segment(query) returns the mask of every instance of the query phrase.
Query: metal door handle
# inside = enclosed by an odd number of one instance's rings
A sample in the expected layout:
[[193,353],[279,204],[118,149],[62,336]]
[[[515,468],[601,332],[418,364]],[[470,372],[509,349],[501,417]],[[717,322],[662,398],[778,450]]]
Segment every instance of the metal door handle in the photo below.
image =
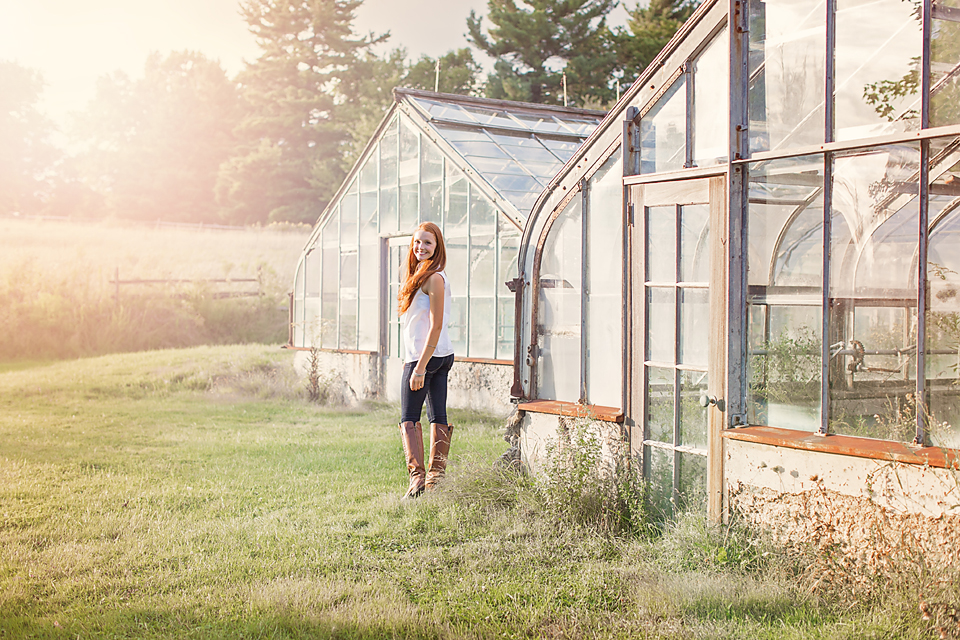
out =
[[718,400],[715,396],[711,396],[706,394],[702,394],[699,398],[699,403],[701,407],[706,408],[710,406],[715,406],[718,404]]

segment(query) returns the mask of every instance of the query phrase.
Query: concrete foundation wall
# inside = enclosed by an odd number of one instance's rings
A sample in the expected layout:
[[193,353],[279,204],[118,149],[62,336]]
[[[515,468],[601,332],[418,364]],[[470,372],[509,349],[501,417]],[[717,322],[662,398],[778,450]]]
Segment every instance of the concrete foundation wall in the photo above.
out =
[[726,440],[724,455],[725,499],[728,512],[771,534],[775,540],[785,544],[796,543],[839,547],[847,554],[869,562],[881,562],[885,553],[919,553],[957,567],[960,557],[960,472],[916,465],[792,449],[738,441]]
[[[319,372],[331,387],[333,398],[350,406],[368,398],[400,403],[400,380],[403,364],[397,359],[389,359],[381,372],[379,356],[323,351],[319,353]],[[448,381],[448,407],[475,410],[499,416],[506,416],[513,410],[509,392],[513,379],[512,365],[463,362],[457,360],[452,367]],[[296,351],[294,358],[296,371],[305,379],[309,365],[309,351]]]
[[599,439],[601,464],[611,465],[618,456],[623,455],[626,444],[620,424],[608,422],[530,412],[525,412],[520,422],[519,442],[521,463],[532,473],[537,474],[544,470],[550,452],[557,443],[562,432],[578,425],[584,426]]

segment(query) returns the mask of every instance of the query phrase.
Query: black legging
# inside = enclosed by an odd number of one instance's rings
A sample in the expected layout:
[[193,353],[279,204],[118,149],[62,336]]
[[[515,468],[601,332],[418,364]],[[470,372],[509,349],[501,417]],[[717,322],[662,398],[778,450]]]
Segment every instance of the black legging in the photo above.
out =
[[442,424],[448,424],[446,413],[447,381],[449,371],[454,361],[454,354],[445,356],[439,357],[432,357],[429,361],[426,368],[423,387],[416,391],[410,390],[410,379],[416,366],[416,361],[405,363],[401,384],[401,422],[419,422],[423,405],[426,400],[429,423]]

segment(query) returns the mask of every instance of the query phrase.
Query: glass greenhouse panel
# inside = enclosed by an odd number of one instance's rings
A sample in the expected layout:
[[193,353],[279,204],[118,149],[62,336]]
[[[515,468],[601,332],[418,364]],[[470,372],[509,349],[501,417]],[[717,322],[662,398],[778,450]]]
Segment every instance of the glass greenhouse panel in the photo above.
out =
[[729,35],[725,29],[712,42],[696,62],[694,77],[694,143],[693,158],[696,166],[709,166],[726,163],[728,155],[729,119],[729,101],[721,97],[729,95]]
[[467,316],[468,298],[464,295],[453,295],[452,300],[450,322],[448,326],[448,333],[451,339],[455,354],[462,357],[467,353]]
[[[293,346],[310,346],[304,342],[306,333],[304,330],[305,324],[304,307],[305,293],[304,288],[306,263],[306,259],[310,254],[299,263],[295,278],[294,285],[293,308],[293,315],[292,319],[293,327]],[[315,291],[319,293],[319,277],[318,277]],[[313,300],[317,300],[316,293]]]
[[359,196],[357,188],[357,181],[354,180],[341,200],[340,207],[340,238],[341,246],[355,247],[358,243],[359,234]]
[[446,163],[446,181],[444,218],[443,232],[445,238],[465,237],[468,233],[468,204],[469,200],[468,183],[464,174],[454,167],[452,163]]
[[337,349],[337,328],[339,313],[339,214],[335,212],[328,220],[322,231],[322,276],[321,299],[320,343],[323,348]]
[[421,142],[421,185],[420,202],[421,206],[420,217],[421,222],[433,222],[438,225],[442,224],[442,213],[444,202],[443,193],[444,159],[440,151],[434,143],[424,136]]
[[476,296],[472,295],[469,299],[469,311],[470,315],[468,357],[490,359],[495,358],[496,300],[495,296]]
[[470,293],[471,299],[477,296],[494,296],[496,292],[496,234],[480,233],[473,233],[470,239]]
[[836,0],[836,42],[834,108],[835,114],[835,139],[843,141],[919,129],[920,101],[918,88],[922,50],[922,14],[918,5],[900,0]]
[[648,505],[653,517],[662,521],[666,521],[674,515],[674,463],[675,453],[671,450],[653,446],[645,446],[645,452],[648,468],[646,476],[649,483]]
[[539,287],[538,335],[539,339],[537,369],[539,384],[539,397],[572,402],[580,401],[580,359],[582,228],[582,199],[575,196],[554,224],[545,243],[541,265]]
[[688,511],[703,513],[706,512],[707,500],[706,481],[707,475],[707,456],[689,453],[679,453],[679,483],[677,489],[677,511],[682,513]]
[[960,141],[952,138],[933,141],[930,152],[928,225],[929,235],[927,262],[928,311],[926,321],[926,383],[929,395],[928,441],[935,446],[954,448],[960,448],[960,390],[957,383],[960,376],[960,252],[956,251],[960,244]]
[[515,294],[507,288],[506,283],[518,276],[518,257],[520,238],[520,230],[501,214],[498,218],[498,242],[499,246],[497,288],[497,359],[512,359],[514,354],[514,332]]
[[653,362],[674,364],[676,356],[676,301],[677,291],[675,287],[647,287],[647,336],[646,359]]
[[700,405],[700,396],[708,393],[708,376],[706,371],[678,370],[680,398],[679,403],[680,445],[706,450],[707,446],[707,409]]
[[748,422],[813,432],[820,428],[821,392],[821,357],[823,269],[823,217],[824,160],[822,154],[760,163],[750,166],[748,218]]
[[419,211],[420,153],[419,132],[407,123],[405,119],[401,119],[399,149],[399,223],[401,232],[412,232],[419,222]]
[[674,368],[647,367],[648,382],[645,390],[646,400],[646,432],[645,439],[668,444],[674,444],[675,419],[674,414],[675,399]]
[[356,250],[342,252],[340,256],[340,292],[339,349],[357,350],[358,320],[358,256]]
[[960,0],[945,0],[933,5],[933,25],[931,37],[931,55],[930,69],[931,73],[930,126],[946,126],[960,123]]
[[678,359],[680,363],[688,365],[705,367],[708,363],[709,349],[708,332],[706,319],[710,318],[709,293],[707,288],[682,287],[680,291],[680,298],[679,302],[681,323],[678,339],[679,347]]
[[646,253],[647,257],[646,271],[647,281],[661,283],[671,283],[676,282],[677,275],[676,260],[677,214],[675,206],[647,207]]
[[686,77],[681,75],[648,113],[641,118],[640,129],[641,143],[641,174],[647,174],[683,169],[686,157]]
[[681,208],[680,223],[680,240],[679,244],[680,254],[679,262],[680,272],[680,280],[689,283],[705,283],[709,281],[710,271],[710,253],[709,204],[700,205],[686,205]]
[[380,274],[380,245],[374,238],[374,242],[360,245],[359,250],[359,276],[358,287],[359,305],[358,336],[358,349],[374,351],[378,349],[379,339],[380,314],[379,309]]
[[623,315],[622,284],[623,260],[623,193],[621,169],[621,153],[615,152],[590,180],[587,191],[588,202],[586,255],[587,263],[586,307],[587,347],[586,373],[587,403],[620,408],[622,404],[622,373],[623,351],[622,328]]
[[380,233],[394,233],[399,229],[398,210],[398,181],[399,177],[398,154],[398,122],[396,118],[391,125],[385,131],[379,145],[380,159],[379,183],[380,189],[379,205],[380,215]]
[[824,93],[826,62],[826,6],[824,0],[749,0],[749,143],[751,152],[767,151],[800,147],[823,142],[825,129]]
[[370,154],[360,171],[360,193],[376,193],[379,185],[378,173],[379,157],[378,151],[379,145],[375,145],[371,150]]
[[830,431],[837,433],[906,441],[912,441],[916,432],[915,392],[917,317],[917,267],[915,257],[919,242],[919,185],[918,180],[919,150],[916,144],[876,148],[835,158],[833,167],[830,308]]

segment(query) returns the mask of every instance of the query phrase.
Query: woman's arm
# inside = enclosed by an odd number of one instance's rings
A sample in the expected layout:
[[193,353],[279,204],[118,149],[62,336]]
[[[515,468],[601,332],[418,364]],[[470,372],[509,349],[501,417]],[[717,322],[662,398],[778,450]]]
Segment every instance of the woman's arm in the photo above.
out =
[[430,321],[429,333],[410,381],[411,390],[415,391],[423,387],[427,364],[434,353],[443,327],[444,307],[445,301],[444,290],[445,286],[444,279],[438,272],[428,278],[422,289],[429,299],[430,305],[429,317]]

